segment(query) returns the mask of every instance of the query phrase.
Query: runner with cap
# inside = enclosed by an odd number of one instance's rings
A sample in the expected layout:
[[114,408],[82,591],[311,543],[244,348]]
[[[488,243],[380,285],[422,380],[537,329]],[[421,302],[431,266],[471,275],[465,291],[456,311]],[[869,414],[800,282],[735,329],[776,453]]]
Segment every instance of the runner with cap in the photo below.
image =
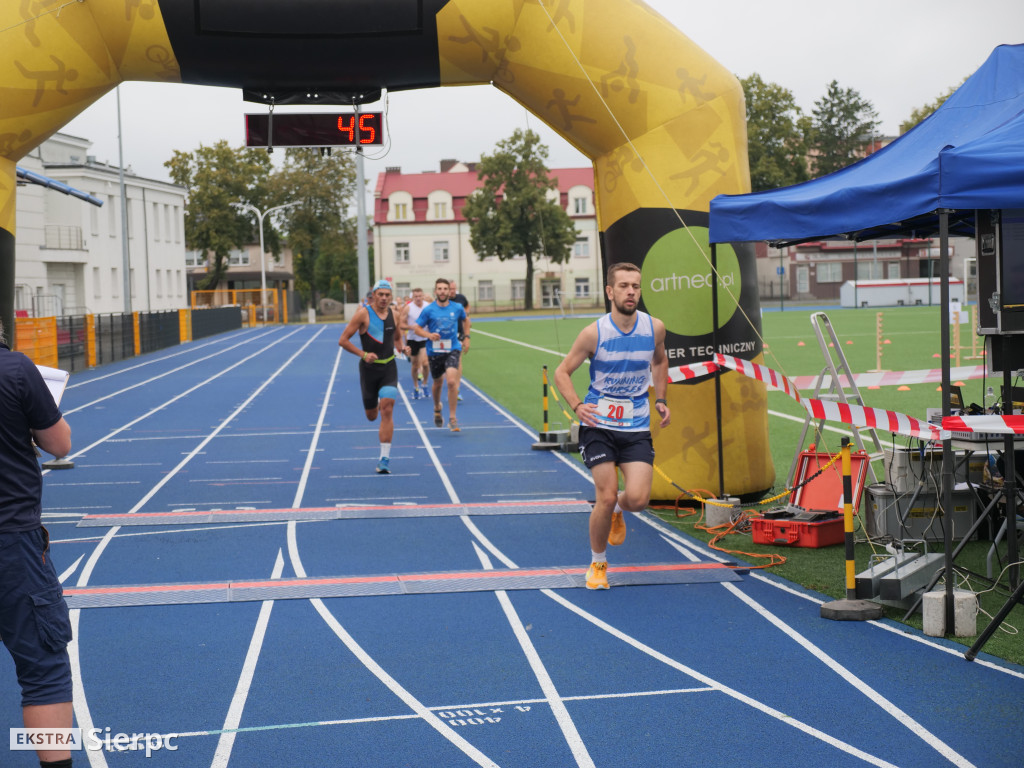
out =
[[[343,349],[360,357],[359,370],[362,398],[367,419],[374,422],[380,414],[379,438],[380,452],[376,473],[390,474],[390,452],[394,428],[393,417],[394,404],[398,394],[398,370],[395,356],[397,351],[403,349],[403,336],[390,305],[392,294],[391,283],[382,279],[373,286],[371,304],[359,308],[344,330],[338,342]],[[355,345],[351,339],[357,332],[360,337],[361,347]]]

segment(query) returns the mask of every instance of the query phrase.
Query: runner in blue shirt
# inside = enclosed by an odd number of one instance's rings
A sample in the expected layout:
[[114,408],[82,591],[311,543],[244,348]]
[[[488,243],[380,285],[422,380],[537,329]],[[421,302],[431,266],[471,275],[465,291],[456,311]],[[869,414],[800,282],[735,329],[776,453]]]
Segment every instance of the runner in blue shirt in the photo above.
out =
[[[470,319],[461,305],[451,301],[451,288],[448,279],[438,278],[435,283],[435,301],[423,309],[416,322],[411,327],[413,332],[428,339],[427,353],[432,379],[432,394],[434,406],[434,425],[440,428],[443,424],[443,420],[440,399],[442,380],[447,381],[449,413],[449,429],[453,432],[460,432],[456,412],[459,387],[461,379],[460,362],[462,351],[469,351]],[[463,339],[459,339],[460,321],[462,325]]]

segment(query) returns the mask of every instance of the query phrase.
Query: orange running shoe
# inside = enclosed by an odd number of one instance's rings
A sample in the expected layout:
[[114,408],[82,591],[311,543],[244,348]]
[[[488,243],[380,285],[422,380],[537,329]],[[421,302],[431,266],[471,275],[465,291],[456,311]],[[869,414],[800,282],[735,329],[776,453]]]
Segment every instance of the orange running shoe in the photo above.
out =
[[620,545],[625,541],[627,530],[622,511],[618,512],[613,512],[610,531],[607,542],[611,545],[616,546]]
[[607,562],[593,562],[586,573],[586,587],[591,590],[602,589],[609,589],[609,584],[607,578]]

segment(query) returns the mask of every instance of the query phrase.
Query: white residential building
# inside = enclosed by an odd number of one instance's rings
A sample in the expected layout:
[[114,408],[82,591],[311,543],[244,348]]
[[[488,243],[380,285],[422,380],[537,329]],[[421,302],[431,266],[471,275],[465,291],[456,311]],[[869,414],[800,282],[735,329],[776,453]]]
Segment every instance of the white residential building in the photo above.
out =
[[[402,297],[418,286],[431,296],[435,279],[441,276],[458,282],[458,290],[469,298],[472,312],[524,306],[526,263],[522,256],[502,262],[494,256],[480,260],[469,243],[469,225],[462,213],[467,196],[482,185],[472,164],[443,159],[440,172],[403,174],[399,168],[389,168],[377,177],[373,231],[375,274],[392,280],[396,295]],[[543,256],[535,256],[535,306],[573,308],[603,306],[603,280],[595,204],[593,168],[550,169],[549,176],[558,181],[558,190],[551,192],[575,223],[578,231],[572,257],[560,265]]]
[[[119,169],[87,154],[91,141],[58,133],[17,163],[21,168],[54,179],[103,201],[102,207],[36,184],[20,184],[17,195],[15,289],[15,313],[38,316],[112,313],[125,311],[124,283]],[[131,311],[179,309],[187,306],[184,230],[185,188],[171,183],[142,178],[125,169],[131,297]]]

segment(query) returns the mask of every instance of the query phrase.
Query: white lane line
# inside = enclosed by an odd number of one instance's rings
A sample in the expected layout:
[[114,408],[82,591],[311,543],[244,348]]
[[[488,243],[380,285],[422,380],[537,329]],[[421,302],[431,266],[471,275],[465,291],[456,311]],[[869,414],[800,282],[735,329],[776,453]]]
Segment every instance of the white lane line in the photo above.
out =
[[[294,335],[298,331],[294,331],[287,336],[277,340],[248,356],[182,392],[109,433],[105,436],[93,442],[85,448],[68,455],[68,459],[73,459],[83,455],[92,449],[113,438],[117,435],[188,395],[199,389],[247,362],[263,354],[270,347]],[[43,470],[44,475],[52,470]]]
[[[476,763],[484,768],[500,768],[497,764],[481,752],[436,715],[408,691],[369,655],[347,631],[328,609],[320,598],[311,598],[310,602],[319,615],[356,658],[398,698],[424,721]],[[295,521],[288,521],[288,549],[290,561],[296,576],[303,579],[307,575],[299,556],[297,542]]]
[[[362,717],[292,723],[279,723],[256,726],[241,727],[234,729],[236,733],[248,733],[301,728],[392,722],[415,720],[419,717],[415,714],[367,716]],[[620,693],[584,694],[564,697],[564,701],[593,701],[716,692],[716,688],[702,687],[640,691]],[[526,712],[533,705],[546,703],[544,699],[532,699],[506,700],[499,701],[435,705],[428,709],[442,713],[450,713],[455,711],[491,708],[524,707]],[[215,730],[176,732],[172,735],[181,738],[189,738],[219,735],[223,731]]]
[[[723,582],[722,586],[793,640],[801,647],[827,666],[848,684],[919,737],[950,762],[962,768],[973,768],[973,764],[946,744],[888,699],[876,691],[868,684],[825,652],[809,639],[795,630],[751,597],[743,593],[735,584]],[[689,559],[696,559],[696,555],[689,546],[682,545],[664,535],[661,537],[671,546]],[[808,598],[820,604],[822,601],[803,595],[791,589],[787,591],[799,596]]]
[[899,707],[876,691],[869,685],[775,615],[766,609],[731,583],[722,583],[725,588],[828,667],[849,685],[860,692],[878,707],[894,718],[914,735],[921,739],[951,763],[961,768],[975,768],[974,764],[955,751]]
[[[545,667],[511,601],[504,590],[498,590],[495,594],[519,644],[541,688],[545,700],[550,707],[578,766],[585,768],[596,766],[566,707],[564,701]],[[473,541],[473,547],[484,569],[493,571],[493,564],[477,543]]]
[[738,691],[718,682],[704,674],[648,646],[579,607],[550,589],[543,589],[542,593],[595,626],[630,646],[675,669],[756,710],[828,744],[869,764],[883,768],[898,768],[895,765],[861,750]]
[[343,351],[339,346],[322,403],[321,409],[306,453],[306,457],[296,494],[293,498],[292,508],[296,509],[300,507],[316,452],[319,439],[326,416],[326,413],[337,376]]
[[[73,682],[72,700],[76,723],[83,733],[91,732],[94,725],[85,693],[85,683],[82,676],[79,648],[80,633],[79,629],[81,609],[71,609],[69,613],[72,630],[72,638],[67,647]],[[108,768],[103,750],[85,750],[91,768]]]
[[[493,409],[533,439],[537,437],[536,431],[529,427],[507,411],[477,388],[464,379],[462,384],[477,395]],[[592,478],[582,463],[570,459],[564,452],[554,451],[555,456],[567,466],[574,470],[592,484]]]
[[127,367],[105,374],[68,384],[67,390],[84,386],[116,376],[179,356],[195,352],[208,346],[226,343],[237,337],[239,333],[219,337],[214,340],[192,346],[186,349],[169,354],[151,358]]
[[[78,557],[65,571],[60,574],[59,579],[60,583],[62,584],[70,577],[84,557],[84,554]],[[58,543],[51,540],[51,544]]]
[[248,339],[226,348],[197,359],[124,388],[113,392],[67,411],[63,412],[65,416],[73,414],[134,389],[145,386],[160,379],[178,372],[199,363],[222,355],[227,352],[258,340],[260,336],[252,339]]
[[[78,652],[78,628],[80,609],[72,609],[70,613],[73,625],[73,639],[68,648],[74,684],[73,689],[73,706],[79,726],[88,730],[94,726],[84,689]],[[296,357],[319,335],[320,330],[272,375],[237,409],[193,452],[157,484],[151,493],[129,511],[136,512],[144,503],[194,456],[228,423],[232,420]],[[294,335],[294,331],[189,389],[110,434],[114,435],[190,393],[256,356],[264,353],[269,347]],[[110,542],[118,533],[120,525],[108,530],[93,550],[77,582],[76,586],[86,586],[98,560]],[[92,768],[106,768],[107,764],[102,750],[86,750]],[[107,438],[101,438],[86,450],[103,442]]]
[[[262,604],[239,679],[228,710],[214,756],[211,763],[211,768],[224,768],[228,765],[242,715],[250,689],[270,618],[274,600],[264,600]],[[272,580],[280,579],[283,571],[284,563],[282,552],[279,548],[271,576]]]
[[[277,378],[319,335],[322,329],[307,341],[272,374],[263,381],[247,398],[172,469],[159,480],[127,513],[131,514],[137,512],[217,436],[220,432],[255,400],[269,384]],[[110,529],[91,554],[76,586],[86,586],[99,557],[119,530],[121,526],[116,526]],[[202,386],[245,362],[252,357],[262,354],[268,347],[239,362],[161,405],[116,431],[122,430]],[[102,439],[92,445],[98,445]]]
[[[685,538],[675,530],[653,515],[643,514],[635,517],[659,532],[665,541],[701,553],[702,557],[719,562],[727,561],[720,554],[701,546],[699,542]],[[909,633],[904,625],[878,620],[871,620],[868,624],[896,635],[902,639],[925,645],[934,650],[962,658],[964,651],[939,644],[925,637]],[[748,576],[770,586],[820,606],[825,600],[797,589],[787,583],[758,572],[752,571]],[[983,665],[990,669],[1024,680],[1024,673],[981,659],[975,659],[973,663]]]
[[[551,590],[541,590],[542,593],[626,643],[676,669],[726,694],[836,747],[881,768],[897,768],[891,764],[862,751],[806,724],[800,722],[780,712],[691,669],[655,650],[586,612]],[[509,568],[518,568],[516,564],[496,547],[470,520],[463,518],[469,528],[487,550]],[[645,515],[636,515],[640,519],[644,519]],[[688,555],[691,560],[696,559],[693,555]],[[518,421],[509,416],[512,421]]]

